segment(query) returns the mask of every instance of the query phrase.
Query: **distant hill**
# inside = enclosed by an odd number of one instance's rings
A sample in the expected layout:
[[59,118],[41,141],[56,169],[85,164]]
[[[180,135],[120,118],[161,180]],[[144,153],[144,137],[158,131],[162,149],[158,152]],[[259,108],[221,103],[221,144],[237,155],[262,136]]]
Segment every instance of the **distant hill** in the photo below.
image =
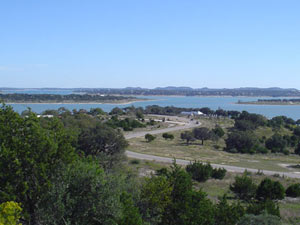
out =
[[272,97],[300,97],[300,91],[296,89],[290,88],[286,89],[274,87],[268,88],[262,88],[248,87],[228,89],[226,88],[219,89],[203,88],[178,87],[177,87],[170,86],[166,87],[159,87],[152,89],[136,87],[134,88],[104,88],[82,89],[76,91],[81,91],[86,93],[109,94],[132,95],[171,95],[194,96],[250,96],[257,97],[261,96]]
[[294,88],[285,88],[287,89],[277,87],[263,88],[251,87],[231,88],[223,88],[219,89],[215,88],[208,88],[206,87],[200,88],[182,87],[169,86],[165,87],[157,87],[153,89],[137,87],[115,88],[51,88],[42,88],[38,89],[32,88],[24,88],[20,89],[14,88],[0,88],[0,92],[4,93],[7,91],[13,92],[14,91],[19,92],[17,91],[32,90],[49,91],[53,90],[57,91],[62,90],[67,90],[72,91],[76,93],[99,94],[110,95],[166,95],[197,96],[246,96],[259,97],[263,96],[268,97],[300,97],[300,91]]

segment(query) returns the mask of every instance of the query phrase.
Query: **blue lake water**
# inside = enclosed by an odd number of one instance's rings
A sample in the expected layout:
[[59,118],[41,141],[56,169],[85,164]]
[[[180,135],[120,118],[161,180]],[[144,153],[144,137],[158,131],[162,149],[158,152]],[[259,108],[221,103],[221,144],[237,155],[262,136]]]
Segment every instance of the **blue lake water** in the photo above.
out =
[[[221,108],[225,110],[235,110],[240,111],[245,110],[249,112],[256,113],[264,115],[269,118],[280,115],[284,115],[291,118],[296,119],[300,119],[300,105],[251,105],[233,104],[240,100],[243,101],[256,101],[259,97],[180,97],[176,96],[172,97],[168,96],[148,96],[143,98],[153,99],[151,101],[136,102],[129,104],[11,104],[16,111],[21,112],[30,107],[34,112],[39,113],[43,112],[47,109],[57,109],[61,107],[64,107],[70,110],[77,109],[84,109],[88,110],[91,108],[101,108],[105,111],[108,112],[113,108],[117,106],[121,108],[127,107],[133,105],[136,107],[144,107],[148,105],[170,106],[181,107],[195,108],[208,107],[215,110],[216,109]],[[272,99],[270,98],[262,98],[265,99]]]

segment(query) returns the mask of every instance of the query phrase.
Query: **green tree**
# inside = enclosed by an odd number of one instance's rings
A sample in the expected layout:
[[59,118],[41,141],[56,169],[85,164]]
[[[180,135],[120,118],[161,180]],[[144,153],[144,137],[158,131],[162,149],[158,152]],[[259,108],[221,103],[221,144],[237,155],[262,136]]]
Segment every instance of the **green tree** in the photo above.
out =
[[106,126],[102,124],[98,124],[91,128],[83,130],[80,134],[78,140],[78,144],[79,148],[86,156],[90,155],[95,156],[102,160],[102,165],[108,168],[112,167],[116,163],[118,163],[120,159],[124,156],[124,150],[128,144],[124,137],[122,133],[110,127]]
[[[43,197],[38,206],[38,214],[42,224],[64,225],[66,224],[83,225],[81,224],[97,225],[101,224],[106,225],[116,224],[123,217],[123,206],[120,200],[123,187],[124,184],[121,177],[114,176],[105,172],[100,166],[98,161],[89,157],[89,158],[78,160],[66,166],[64,165],[59,169],[53,179],[51,188]],[[125,198],[123,204],[127,204]]]
[[162,217],[165,211],[165,208],[171,203],[171,199],[172,187],[166,176],[154,176],[145,179],[145,183],[142,185],[140,199],[140,208],[142,212],[144,220],[145,221],[151,224],[157,224],[161,223]]
[[252,153],[255,151],[254,149],[257,143],[257,140],[252,132],[245,132],[237,131],[229,134],[227,139],[225,140],[226,144],[225,151],[231,152],[234,153],[238,152],[243,153]]
[[300,183],[296,183],[291,185],[286,189],[286,196],[291,197],[300,197]]
[[243,200],[248,201],[255,197],[255,195],[257,187],[255,183],[253,182],[252,178],[248,176],[245,174],[242,175],[244,176],[236,176],[235,179],[234,183],[230,185],[230,190],[235,193],[235,194],[238,198]]
[[295,149],[295,154],[300,155],[300,141]]
[[285,190],[281,183],[278,181],[274,181],[268,178],[264,178],[266,179],[262,180],[257,189],[256,194],[256,198],[259,200],[264,200],[264,201],[268,199],[271,200],[280,200],[284,198],[285,194]]
[[142,225],[143,223],[141,216],[137,207],[135,206],[131,195],[125,192],[123,192],[121,196],[122,210],[122,216],[121,221],[117,224],[120,225]]
[[266,147],[269,149],[273,152],[283,152],[287,146],[287,141],[283,138],[284,137],[278,134],[274,134],[273,136],[266,140]]
[[180,136],[182,140],[185,140],[187,145],[192,141],[194,140],[194,137],[192,132],[190,131],[185,131],[183,132],[182,132]]
[[224,136],[225,134],[225,133],[221,126],[217,125],[216,125],[214,129],[212,131],[216,136],[220,138]]
[[0,197],[1,201],[13,201],[20,202],[24,210],[25,218],[29,224],[37,224],[36,211],[36,206],[39,200],[48,190],[51,185],[51,177],[53,172],[58,165],[62,163],[68,163],[73,161],[75,157],[74,149],[71,145],[71,139],[64,130],[62,125],[56,118],[48,122],[48,129],[41,127],[39,120],[32,112],[27,118],[21,118],[11,107],[3,105],[0,109],[0,174]]
[[240,219],[244,214],[245,212],[244,208],[238,203],[229,204],[227,201],[227,197],[225,194],[220,200],[216,206],[215,215],[215,224],[220,225],[235,225]]
[[199,127],[201,128],[194,128],[193,130],[193,134],[194,138],[195,138],[202,141],[202,145],[203,145],[205,140],[209,140],[212,136],[211,132],[208,128],[204,127]]

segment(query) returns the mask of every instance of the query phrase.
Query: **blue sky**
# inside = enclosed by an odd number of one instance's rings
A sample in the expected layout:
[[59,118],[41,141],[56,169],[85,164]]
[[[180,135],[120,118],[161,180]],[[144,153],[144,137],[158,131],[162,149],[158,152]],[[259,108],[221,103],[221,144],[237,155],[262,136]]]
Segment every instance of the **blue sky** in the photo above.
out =
[[116,0],[74,1],[60,0],[36,1],[10,0],[0,2],[0,86],[5,87],[118,87],[137,86],[150,88],[160,86],[182,86],[219,88],[224,87],[292,87],[300,89],[300,1],[296,0],[226,0],[196,1],[188,0]]

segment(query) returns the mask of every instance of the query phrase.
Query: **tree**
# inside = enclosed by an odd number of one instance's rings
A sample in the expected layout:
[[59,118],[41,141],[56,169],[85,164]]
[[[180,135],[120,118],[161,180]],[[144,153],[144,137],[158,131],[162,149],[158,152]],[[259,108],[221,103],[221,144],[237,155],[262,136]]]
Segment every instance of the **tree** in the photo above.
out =
[[[82,224],[97,225],[101,224],[106,225],[115,224],[124,217],[122,210],[124,206],[121,201],[122,186],[124,185],[122,176],[115,177],[107,173],[100,167],[99,162],[91,157],[90,157],[77,160],[71,164],[62,166],[53,178],[51,189],[46,193],[44,195],[38,205],[38,214],[42,224],[55,224],[59,225],[70,224]],[[123,204],[126,204],[126,199],[124,199]]]
[[243,153],[254,153],[255,151],[255,147],[257,144],[257,140],[252,132],[248,132],[236,131],[238,132],[233,132],[229,134],[227,139],[225,140],[226,144],[226,148],[223,150],[234,153],[238,152]]
[[107,114],[100,108],[91,108],[89,113],[94,116],[103,115]]
[[145,135],[145,139],[148,141],[146,142],[150,142],[156,139],[156,137],[148,133],[148,134]]
[[227,201],[227,197],[228,196],[224,195],[223,196],[218,203],[215,208],[216,208],[215,213],[215,224],[220,225],[235,225],[240,219],[244,214],[245,212],[244,208],[241,206],[239,202],[238,203],[234,203],[230,205]]
[[225,133],[221,126],[217,125],[216,125],[214,129],[212,131],[216,136],[220,138],[224,136],[225,134]]
[[296,183],[291,185],[286,189],[286,196],[291,197],[295,197],[293,198],[300,197],[300,183]]
[[257,187],[255,183],[253,182],[252,178],[245,174],[242,176],[236,176],[235,179],[234,183],[231,185],[230,186],[230,190],[235,193],[236,196],[241,199],[246,201],[250,201],[255,195]]
[[274,134],[273,136],[268,139],[267,138],[266,144],[265,144],[267,148],[271,150],[273,152],[283,152],[285,149],[287,145],[287,141],[283,138],[284,137],[278,134]]
[[194,128],[193,131],[194,138],[198,139],[202,141],[202,145],[204,144],[204,140],[208,140],[212,137],[211,132],[208,128],[204,127],[199,127],[201,128]]
[[97,124],[97,125],[88,129],[82,130],[78,138],[78,146],[81,151],[87,156],[89,155],[96,156],[103,159],[103,163],[105,167],[109,167],[113,166],[117,162],[119,162],[119,157],[123,157],[124,151],[128,144],[123,135],[120,131],[114,130],[113,128],[106,126],[102,124]]
[[62,163],[69,163],[73,161],[75,157],[74,149],[71,145],[71,137],[65,131],[62,124],[55,118],[49,121],[47,129],[42,127],[36,115],[32,113],[26,118],[21,118],[11,107],[3,105],[0,109],[0,159],[0,197],[1,201],[15,201],[21,203],[24,210],[25,218],[29,224],[37,224],[36,212],[39,199],[46,193],[51,185],[51,177],[55,169]]
[[174,139],[174,135],[172,134],[167,133],[163,133],[162,136],[163,138],[167,140],[168,139],[173,140]]
[[274,181],[268,178],[264,178],[266,179],[262,180],[257,189],[256,193],[256,197],[258,200],[262,200],[265,201],[269,199],[270,200],[280,200],[284,198],[285,194],[285,190],[281,183],[278,181]]
[[166,176],[151,176],[150,178],[146,178],[144,184],[142,185],[140,199],[140,208],[143,215],[143,219],[150,224],[157,224],[161,223],[162,217],[164,213],[167,206],[171,203],[171,199],[172,187]]
[[300,141],[295,149],[295,154],[300,155]]
[[135,206],[131,195],[125,192],[123,192],[121,196],[122,210],[122,217],[118,225],[142,225],[143,223],[141,216],[137,207]]
[[124,113],[124,112],[121,108],[117,107],[116,107],[114,108],[113,108],[109,114],[112,115],[123,115]]
[[187,146],[190,142],[194,140],[194,137],[192,132],[190,131],[186,131],[182,132],[180,136],[182,140],[186,140],[186,141]]

